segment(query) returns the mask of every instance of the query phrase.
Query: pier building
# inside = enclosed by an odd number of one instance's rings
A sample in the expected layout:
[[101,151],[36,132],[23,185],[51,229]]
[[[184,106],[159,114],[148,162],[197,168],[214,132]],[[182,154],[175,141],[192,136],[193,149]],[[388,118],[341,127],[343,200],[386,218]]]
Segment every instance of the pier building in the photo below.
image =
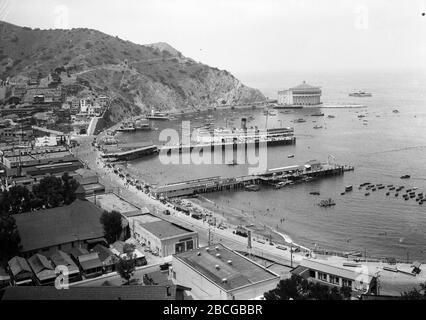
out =
[[320,87],[313,86],[308,84],[304,81],[303,83],[295,87],[284,90],[278,92],[278,105],[285,107],[300,107],[298,108],[307,107],[313,107],[321,105],[321,99],[322,91]]

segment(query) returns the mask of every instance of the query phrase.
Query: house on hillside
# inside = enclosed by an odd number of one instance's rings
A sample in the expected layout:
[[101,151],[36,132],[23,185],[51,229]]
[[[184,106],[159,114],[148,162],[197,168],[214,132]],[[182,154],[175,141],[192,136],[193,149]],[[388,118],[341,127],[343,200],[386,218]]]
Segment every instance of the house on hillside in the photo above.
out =
[[102,263],[104,273],[109,273],[115,271],[115,266],[119,259],[111,250],[104,246],[100,244],[97,244],[92,250],[92,252],[94,252],[98,253],[99,258]]
[[12,279],[12,284],[15,286],[27,286],[33,284],[33,273],[26,259],[19,257],[15,257],[8,261],[8,266]]
[[91,253],[87,250],[83,248],[72,248],[69,252],[73,259],[79,266],[81,271],[85,278],[91,278],[99,276],[103,273],[103,266],[101,260],[100,262],[99,256],[97,252],[93,252]]
[[35,275],[36,284],[40,286],[49,285],[53,285],[56,278],[56,274],[55,269],[51,261],[45,256],[37,253],[28,259],[28,263],[33,271]]
[[70,256],[66,253],[60,250],[58,250],[50,255],[50,259],[53,263],[55,267],[66,267],[67,269],[67,273],[69,283],[74,282],[82,280],[81,279],[80,271],[78,267],[74,262]]

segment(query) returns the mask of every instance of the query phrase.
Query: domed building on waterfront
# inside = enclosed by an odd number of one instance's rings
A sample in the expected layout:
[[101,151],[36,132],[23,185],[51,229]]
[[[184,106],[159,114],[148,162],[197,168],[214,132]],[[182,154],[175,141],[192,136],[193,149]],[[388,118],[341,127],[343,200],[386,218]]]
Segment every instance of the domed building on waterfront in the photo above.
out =
[[321,105],[321,96],[322,92],[320,87],[311,86],[304,81],[303,83],[295,87],[282,91],[278,91],[278,104],[283,107],[313,107]]

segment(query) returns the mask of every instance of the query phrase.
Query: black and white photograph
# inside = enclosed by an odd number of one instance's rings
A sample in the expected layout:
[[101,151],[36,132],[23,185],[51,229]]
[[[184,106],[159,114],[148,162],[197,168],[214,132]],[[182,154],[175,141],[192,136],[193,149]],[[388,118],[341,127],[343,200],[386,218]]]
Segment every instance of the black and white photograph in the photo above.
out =
[[[110,300],[164,301],[155,318],[227,316],[263,316],[273,300],[284,306],[293,304],[290,300],[426,300],[426,0],[27,0],[0,0],[0,304],[13,301]],[[218,301],[200,307],[196,301]]]

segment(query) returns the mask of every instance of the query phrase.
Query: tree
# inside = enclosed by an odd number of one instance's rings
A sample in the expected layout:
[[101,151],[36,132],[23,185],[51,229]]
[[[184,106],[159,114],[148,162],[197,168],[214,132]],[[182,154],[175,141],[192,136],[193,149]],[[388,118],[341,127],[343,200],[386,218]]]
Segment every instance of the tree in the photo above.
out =
[[7,261],[11,258],[15,256],[19,253],[20,245],[20,237],[17,228],[15,220],[12,216],[8,215],[1,215],[0,218],[0,261]]
[[63,187],[64,204],[68,205],[75,201],[76,197],[75,193],[78,187],[79,187],[79,183],[74,179],[70,177],[68,173],[64,173],[62,177]]
[[414,288],[411,290],[407,292],[403,292],[400,297],[404,300],[426,300],[426,283],[423,284],[420,284],[420,290],[416,288]]
[[10,214],[16,214],[25,212],[29,211],[31,207],[30,204],[30,193],[28,189],[22,186],[17,185],[19,186],[14,186],[10,188],[7,194],[7,200],[9,204],[10,208]]
[[275,289],[269,291],[264,294],[266,300],[341,300],[350,298],[351,294],[351,288],[347,287],[342,288],[332,287],[318,283],[313,283],[296,275],[292,275],[291,279],[281,280]]
[[53,176],[48,176],[50,177],[43,178],[38,185],[33,185],[33,192],[36,197],[42,201],[44,206],[48,208],[56,207],[60,205],[64,202],[63,191],[63,187],[61,179],[57,178]]
[[64,204],[67,205],[71,204],[76,198],[75,192],[79,186],[79,183],[74,179],[67,174],[69,173],[65,173],[62,178],[58,178],[54,176],[50,176],[42,179],[39,184],[33,186],[33,190],[34,198],[31,202],[31,208],[35,209],[41,206],[48,208],[56,207]]
[[131,255],[127,255],[126,257],[122,258],[118,261],[116,265],[116,269],[121,278],[125,281],[125,285],[129,285],[131,282],[131,278],[133,275],[135,270],[135,266],[136,266],[134,257]]
[[114,242],[118,239],[122,232],[123,227],[122,226],[122,221],[121,214],[116,211],[109,212],[105,211],[104,211],[100,219],[100,221],[103,226],[104,232],[106,239],[110,244]]

